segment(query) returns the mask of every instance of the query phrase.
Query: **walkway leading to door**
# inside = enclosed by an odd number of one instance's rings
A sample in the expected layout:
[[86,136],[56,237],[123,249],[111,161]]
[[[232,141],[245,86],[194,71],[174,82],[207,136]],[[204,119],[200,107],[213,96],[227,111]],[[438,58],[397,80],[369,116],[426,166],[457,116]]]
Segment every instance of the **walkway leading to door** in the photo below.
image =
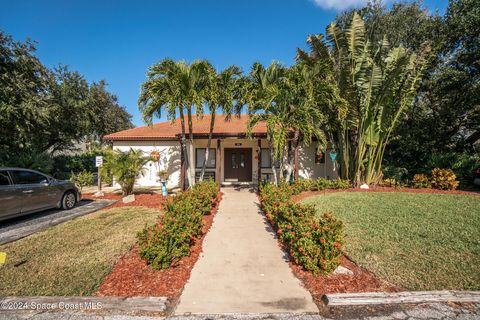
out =
[[256,193],[247,189],[223,188],[224,195],[213,224],[204,241],[202,254],[193,269],[189,280],[184,289],[175,313],[180,314],[189,312],[207,314],[237,312],[247,313],[254,312],[258,313],[293,312],[319,312],[310,294],[292,273],[287,262],[287,258],[278,245],[273,232],[263,216],[259,211]]

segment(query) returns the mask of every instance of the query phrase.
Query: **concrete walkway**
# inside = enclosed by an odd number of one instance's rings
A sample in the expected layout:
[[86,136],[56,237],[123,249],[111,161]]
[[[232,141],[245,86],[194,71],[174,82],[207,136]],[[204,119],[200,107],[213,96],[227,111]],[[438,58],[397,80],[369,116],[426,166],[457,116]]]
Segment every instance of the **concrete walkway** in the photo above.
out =
[[258,208],[258,200],[255,192],[247,189],[222,188],[224,195],[213,224],[204,241],[203,252],[192,271],[190,279],[185,287],[175,312],[177,314],[191,313],[206,314],[239,312],[244,313],[319,312],[310,294],[292,273],[287,263],[287,258],[279,247],[273,232]]

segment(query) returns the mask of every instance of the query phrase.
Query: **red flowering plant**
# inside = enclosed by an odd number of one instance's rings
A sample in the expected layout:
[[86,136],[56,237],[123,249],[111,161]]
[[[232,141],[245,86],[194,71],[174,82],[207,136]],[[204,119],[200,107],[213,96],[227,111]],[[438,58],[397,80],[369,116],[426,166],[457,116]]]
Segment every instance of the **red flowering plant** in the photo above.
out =
[[163,213],[158,222],[151,226],[146,226],[137,236],[139,240],[140,254],[141,258],[146,259],[151,266],[155,269],[163,269],[168,268],[176,264],[182,257],[190,255],[190,249],[197,237],[202,233],[203,223],[203,216],[211,213],[212,209],[218,204],[218,184],[212,181],[208,181],[197,184],[190,190],[181,193],[175,197],[170,199],[164,204]]
[[322,272],[327,273],[333,271],[339,264],[340,257],[342,252],[343,238],[343,225],[341,221],[337,220],[329,213],[325,213],[319,217],[314,207],[295,203],[290,199],[292,195],[297,193],[298,189],[286,184],[282,184],[278,187],[271,185],[263,185],[260,189],[260,201],[267,218],[277,232],[280,240],[287,250],[295,263],[300,265],[305,269],[315,273]]

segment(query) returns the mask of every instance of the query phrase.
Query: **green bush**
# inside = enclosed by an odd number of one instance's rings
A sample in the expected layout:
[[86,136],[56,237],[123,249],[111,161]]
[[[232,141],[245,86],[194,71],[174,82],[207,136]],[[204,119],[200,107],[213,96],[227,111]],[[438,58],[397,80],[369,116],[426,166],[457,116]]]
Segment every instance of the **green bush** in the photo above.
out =
[[192,189],[181,193],[177,196],[170,199],[165,203],[163,210],[163,214],[157,224],[150,226],[146,226],[137,236],[139,240],[140,253],[141,259],[146,259],[151,266],[155,269],[166,269],[176,264],[181,258],[190,254],[190,249],[194,242],[195,238],[201,234],[203,226],[203,216],[211,213],[211,211],[217,204],[219,200],[218,193],[218,184],[210,180],[196,184]]
[[82,191],[83,187],[88,186],[93,184],[93,174],[87,171],[83,171],[76,174],[72,173],[70,180],[71,181]]
[[456,189],[459,184],[460,183],[456,180],[456,176],[454,173],[451,169],[445,169],[435,168],[432,170],[431,179],[431,184],[432,188],[446,190],[452,190]]
[[283,189],[288,190],[291,195],[297,195],[302,192],[309,191],[320,191],[326,189],[346,189],[351,186],[349,180],[335,179],[331,179],[319,178],[315,180],[309,179],[301,179],[296,182],[290,183],[283,180],[280,182],[279,187]]
[[271,184],[267,184],[260,187],[260,201],[267,218],[276,231],[280,240],[288,251],[294,262],[300,265],[305,269],[316,273],[320,272],[327,273],[332,271],[339,265],[343,242],[343,227],[342,222],[335,219],[328,213],[323,214],[321,218],[316,217],[316,209],[312,206],[301,205],[294,203],[291,199],[292,193],[299,190],[287,185],[281,185],[277,187]]

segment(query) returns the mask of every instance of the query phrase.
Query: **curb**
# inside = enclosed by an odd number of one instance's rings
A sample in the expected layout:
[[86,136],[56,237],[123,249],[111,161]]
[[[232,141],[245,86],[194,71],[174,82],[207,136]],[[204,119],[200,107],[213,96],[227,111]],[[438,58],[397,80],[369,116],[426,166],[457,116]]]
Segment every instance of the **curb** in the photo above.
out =
[[480,303],[480,291],[459,291],[450,290],[446,291],[424,291],[402,292],[389,293],[383,292],[352,293],[334,294],[327,294],[322,297],[322,301],[328,306],[344,306],[367,305],[403,304],[409,303],[412,304],[431,303],[444,302],[461,302]]

